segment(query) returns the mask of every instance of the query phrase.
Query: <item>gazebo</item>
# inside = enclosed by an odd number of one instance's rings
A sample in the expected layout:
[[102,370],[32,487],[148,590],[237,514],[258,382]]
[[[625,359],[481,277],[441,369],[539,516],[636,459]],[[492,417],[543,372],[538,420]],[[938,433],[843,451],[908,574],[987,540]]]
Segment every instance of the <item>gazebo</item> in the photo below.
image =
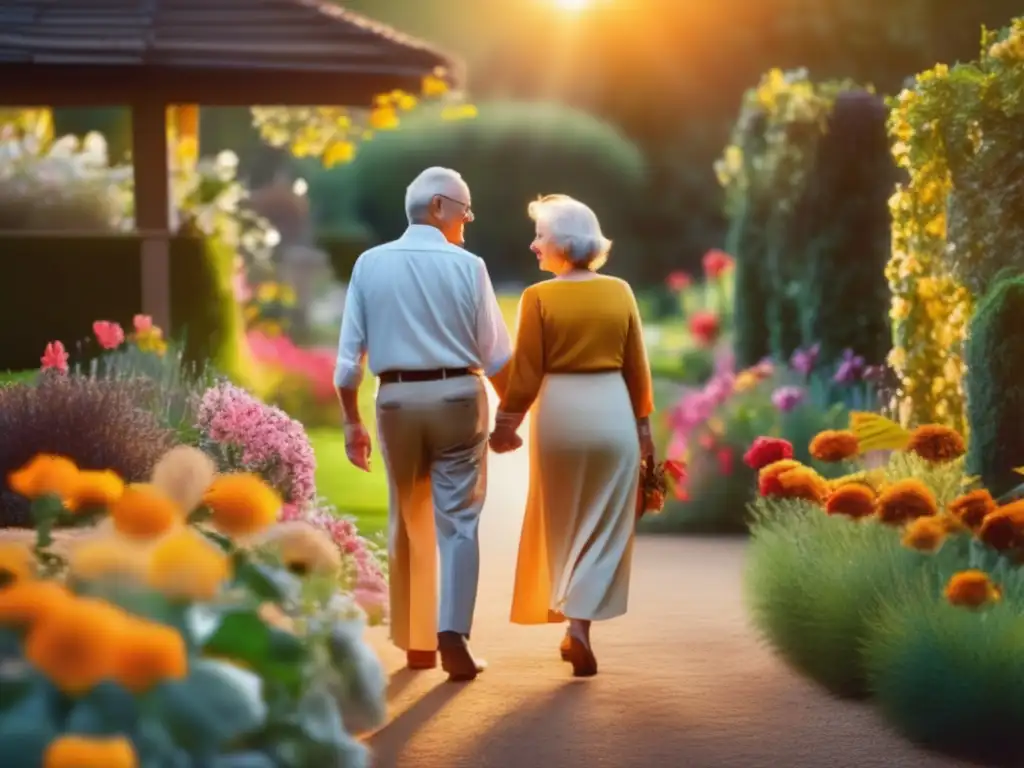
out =
[[263,105],[324,105],[370,107],[374,95],[398,89],[419,93],[423,77],[441,68],[451,77],[455,63],[427,45],[345,10],[327,0],[0,0],[0,107],[49,107],[129,106],[132,110],[136,227],[141,237],[142,309],[163,327],[170,327],[169,249],[170,225],[167,108],[172,105],[240,106]]

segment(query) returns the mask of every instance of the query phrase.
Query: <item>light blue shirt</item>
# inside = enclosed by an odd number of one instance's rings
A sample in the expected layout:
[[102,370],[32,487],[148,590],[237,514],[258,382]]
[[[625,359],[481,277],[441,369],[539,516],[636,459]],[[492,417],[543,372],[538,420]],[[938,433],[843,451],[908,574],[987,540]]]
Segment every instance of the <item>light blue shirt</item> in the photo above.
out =
[[502,369],[511,356],[511,344],[485,263],[477,256],[447,242],[440,231],[428,225],[411,225],[400,239],[365,251],[356,261],[348,287],[340,335],[335,381],[340,388],[356,389],[362,380],[364,359],[373,376],[386,371],[435,370],[443,368],[478,368],[490,377]]

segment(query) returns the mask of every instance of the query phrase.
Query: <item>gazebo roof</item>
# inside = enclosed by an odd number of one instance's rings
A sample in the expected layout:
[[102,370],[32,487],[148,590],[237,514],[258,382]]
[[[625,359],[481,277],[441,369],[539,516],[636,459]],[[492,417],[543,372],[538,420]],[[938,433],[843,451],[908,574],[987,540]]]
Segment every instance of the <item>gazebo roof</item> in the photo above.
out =
[[442,66],[451,75],[455,62],[425,44],[348,11],[327,0],[0,0],[0,99],[5,104],[116,105],[148,98],[174,103],[200,103],[214,105],[287,104],[367,105],[374,94],[399,88],[417,92],[423,76]]

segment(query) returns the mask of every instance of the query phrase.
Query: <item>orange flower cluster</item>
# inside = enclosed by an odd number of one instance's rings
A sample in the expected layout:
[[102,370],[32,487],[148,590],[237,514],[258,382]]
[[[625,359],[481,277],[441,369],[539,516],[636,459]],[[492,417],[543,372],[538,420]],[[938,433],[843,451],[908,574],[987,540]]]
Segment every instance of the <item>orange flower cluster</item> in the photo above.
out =
[[950,604],[961,607],[976,609],[997,602],[1001,599],[1001,590],[993,582],[988,574],[979,570],[966,570],[954,574],[949,581],[945,590],[945,597]]
[[851,430],[826,430],[817,434],[812,440],[809,447],[810,454],[816,459],[824,462],[833,463],[853,458],[859,454],[859,439]]
[[919,426],[911,432],[906,450],[916,454],[926,461],[933,463],[943,463],[955,460],[966,453],[966,443],[963,437],[958,431],[946,426],[935,424]]
[[791,459],[782,459],[766,466],[760,470],[758,475],[759,491],[762,496],[805,500],[820,504],[824,503],[830,493],[828,483],[813,469]]
[[866,484],[858,483],[850,483],[838,487],[828,496],[825,507],[829,515],[843,515],[855,519],[870,517],[875,514],[877,500],[875,490]]

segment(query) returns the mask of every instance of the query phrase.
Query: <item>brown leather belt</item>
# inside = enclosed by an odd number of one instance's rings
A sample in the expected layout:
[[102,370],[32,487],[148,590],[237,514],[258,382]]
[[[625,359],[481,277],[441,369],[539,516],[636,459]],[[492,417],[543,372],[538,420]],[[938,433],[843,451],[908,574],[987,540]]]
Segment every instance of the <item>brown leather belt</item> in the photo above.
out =
[[429,370],[401,371],[385,371],[378,375],[381,384],[386,384],[404,382],[426,382],[474,375],[478,375],[478,370],[468,368],[449,368]]

